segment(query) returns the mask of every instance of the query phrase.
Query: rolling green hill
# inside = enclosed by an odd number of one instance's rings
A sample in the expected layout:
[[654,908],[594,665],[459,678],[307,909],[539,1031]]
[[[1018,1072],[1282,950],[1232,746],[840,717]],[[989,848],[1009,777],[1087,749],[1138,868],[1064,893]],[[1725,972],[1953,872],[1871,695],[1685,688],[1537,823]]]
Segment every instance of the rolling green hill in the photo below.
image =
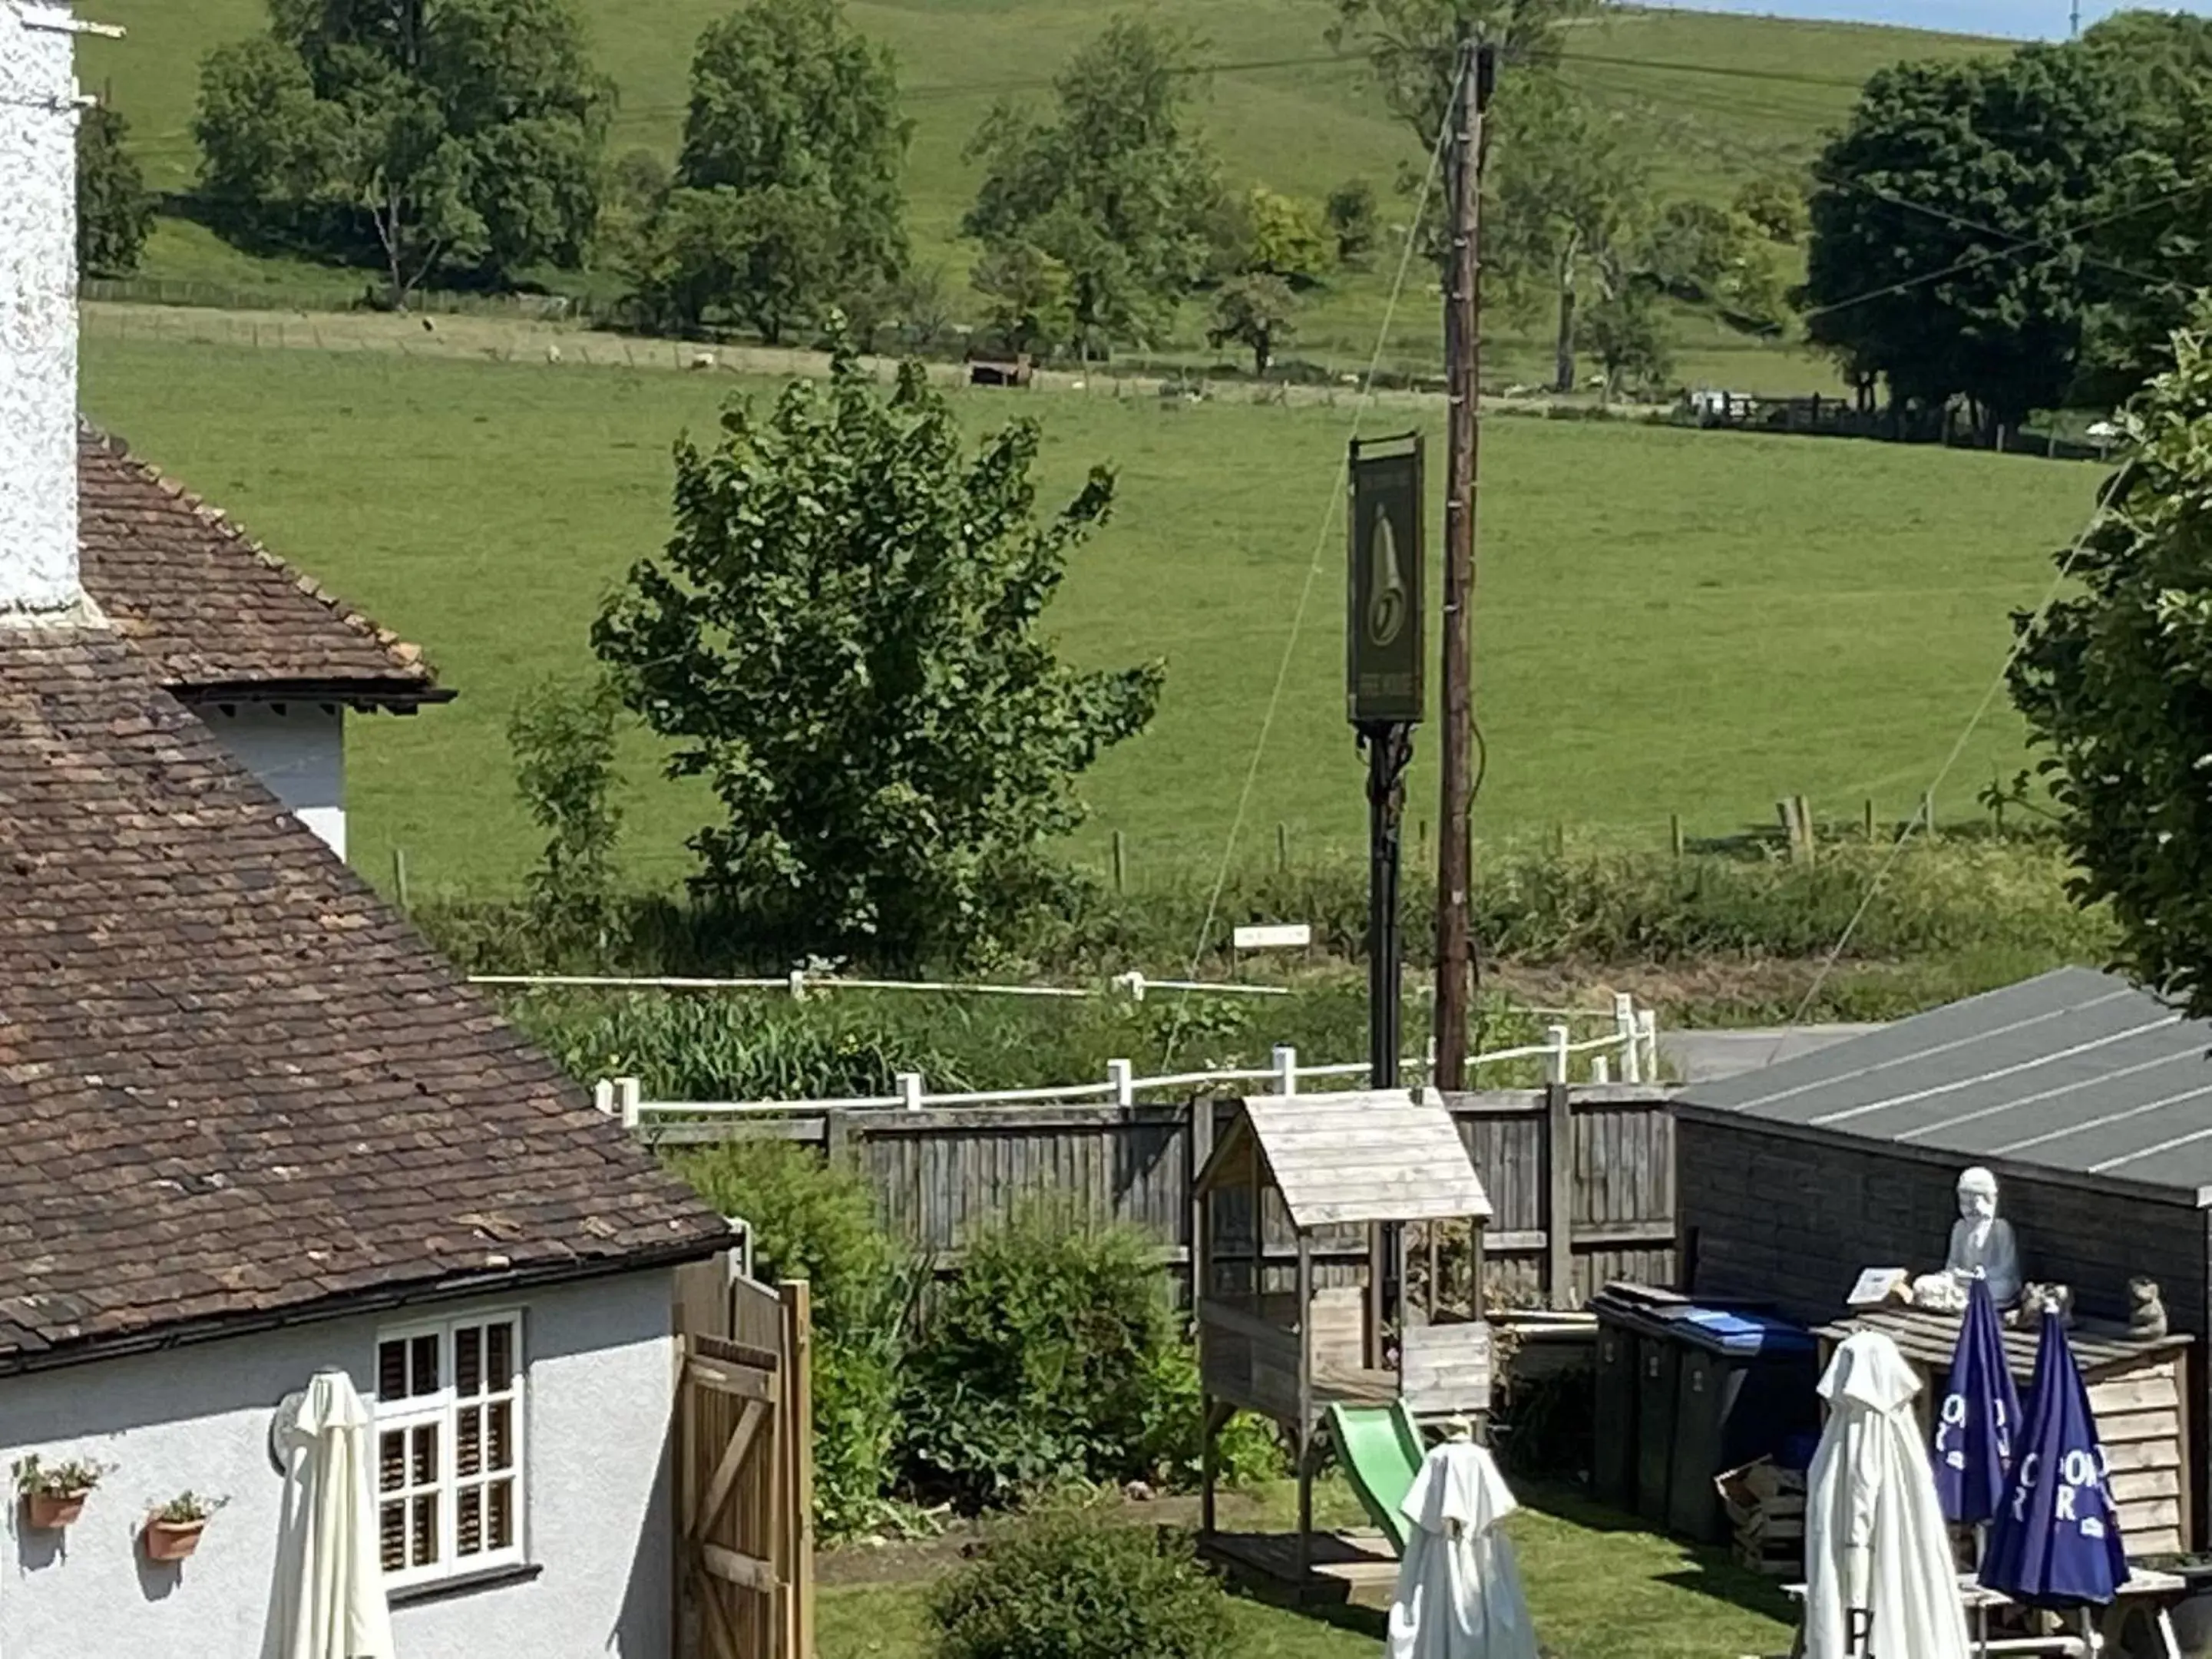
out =
[[[1680,12],[1624,10],[1575,35],[1574,79],[1647,139],[1666,190],[1676,195],[1722,198],[1744,180],[1804,161],[1872,70],[1909,56],[1959,55],[2001,48],[1990,42],[1911,31]],[[1402,167],[1420,159],[1356,59],[1330,60],[1323,34],[1334,10],[1328,0],[1154,0],[1148,13],[1195,29],[1211,61],[1241,65],[1211,76],[1203,93],[1204,119],[1233,179],[1316,197],[1349,178],[1365,177],[1388,198]],[[855,24],[895,50],[914,135],[907,179],[918,264],[942,265],[952,289],[962,289],[969,254],[956,234],[975,179],[961,151],[993,100],[1007,94],[1040,97],[1054,72],[1104,21],[1097,0],[849,0]],[[106,0],[99,15],[130,28],[125,41],[86,43],[83,79],[111,88],[155,185],[173,191],[190,185],[197,161],[190,129],[198,58],[210,46],[259,27],[261,0]],[[699,31],[727,0],[584,0],[599,60],[620,88],[614,143],[672,154],[682,122],[690,53]],[[150,246],[147,276],[196,279],[313,306],[342,303],[362,288],[360,276],[248,259],[197,226],[170,219]],[[1387,284],[1387,270],[1346,276],[1307,308],[1295,355],[1356,366],[1373,349]],[[1682,345],[1715,359],[1711,376],[1758,389],[1817,389],[1830,385],[1825,368],[1686,316]],[[1424,364],[1434,356],[1433,306],[1412,306],[1393,359]],[[1539,326],[1525,346],[1501,331],[1506,372],[1536,372]],[[1195,307],[1187,307],[1184,344],[1195,345]]]

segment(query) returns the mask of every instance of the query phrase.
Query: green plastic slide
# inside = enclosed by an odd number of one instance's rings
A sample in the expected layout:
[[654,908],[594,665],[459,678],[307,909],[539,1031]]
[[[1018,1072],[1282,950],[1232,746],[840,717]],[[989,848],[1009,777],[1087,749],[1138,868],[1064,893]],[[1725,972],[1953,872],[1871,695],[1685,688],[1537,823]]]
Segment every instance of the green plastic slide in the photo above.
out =
[[1330,1406],[1327,1422],[1341,1466],[1369,1516],[1403,1556],[1410,1525],[1400,1510],[1426,1454],[1418,1425],[1401,1402],[1384,1407]]

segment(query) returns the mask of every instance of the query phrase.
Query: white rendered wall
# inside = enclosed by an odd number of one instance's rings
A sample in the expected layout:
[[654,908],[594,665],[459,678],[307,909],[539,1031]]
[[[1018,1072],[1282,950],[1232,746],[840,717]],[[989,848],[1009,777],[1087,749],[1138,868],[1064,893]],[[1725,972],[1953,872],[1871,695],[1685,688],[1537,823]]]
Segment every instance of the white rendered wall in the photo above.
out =
[[288,702],[279,704],[247,702],[197,706],[196,712],[233,756],[255,775],[284,805],[326,842],[342,860],[346,855],[344,794],[343,709],[317,702]]
[[[0,1376],[0,1471],[31,1450],[50,1463],[76,1455],[115,1466],[57,1548],[44,1533],[27,1533],[12,1497],[0,1565],[0,1659],[255,1659],[262,1653],[283,1487],[266,1449],[272,1407],[321,1366],[345,1367],[365,1397],[374,1385],[375,1319],[349,1319],[37,1373]],[[546,1291],[526,1301],[525,1538],[538,1577],[395,1607],[395,1638],[404,1659],[668,1659],[672,1583],[667,1443],[674,1363],[669,1273],[659,1269]],[[135,1540],[147,1510],[185,1489],[230,1497],[191,1559],[172,1566],[146,1564]]]
[[29,24],[69,21],[70,8],[53,0],[0,0],[0,614],[65,611],[78,600],[76,455],[77,417],[75,239],[75,132],[77,123],[71,34]]

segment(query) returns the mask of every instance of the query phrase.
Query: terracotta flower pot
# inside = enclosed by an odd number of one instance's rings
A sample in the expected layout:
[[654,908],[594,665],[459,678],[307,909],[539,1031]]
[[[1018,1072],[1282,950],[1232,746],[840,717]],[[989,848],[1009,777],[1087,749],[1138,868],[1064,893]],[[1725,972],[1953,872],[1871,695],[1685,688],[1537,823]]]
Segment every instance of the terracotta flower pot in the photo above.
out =
[[26,1495],[30,1527],[39,1530],[56,1530],[66,1528],[78,1519],[89,1494],[88,1489],[66,1492],[33,1492]]
[[159,1562],[181,1561],[193,1554],[207,1523],[204,1519],[190,1522],[167,1522],[156,1519],[148,1522],[143,1533],[145,1552],[149,1560]]

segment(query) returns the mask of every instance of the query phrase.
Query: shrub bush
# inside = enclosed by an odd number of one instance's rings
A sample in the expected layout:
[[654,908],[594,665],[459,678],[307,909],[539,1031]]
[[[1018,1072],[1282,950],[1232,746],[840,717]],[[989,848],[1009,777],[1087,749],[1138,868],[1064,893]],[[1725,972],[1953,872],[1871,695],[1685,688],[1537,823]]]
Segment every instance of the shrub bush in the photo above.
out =
[[742,1217],[754,1231],[756,1270],[765,1279],[806,1279],[811,1283],[816,1336],[812,1370],[817,1525],[824,1538],[850,1535],[881,1520],[894,1468],[899,1376],[916,1273],[878,1224],[872,1193],[860,1173],[786,1141],[731,1142],[674,1158],[672,1165],[719,1210]]
[[989,1547],[981,1559],[944,1583],[932,1601],[938,1659],[1224,1659],[1237,1650],[1224,1590],[1197,1562],[1188,1536],[1137,1527],[1109,1527],[1079,1515],[1064,1514]]
[[1048,1205],[1031,1205],[973,1241],[959,1276],[944,1292],[912,1357],[904,1405],[911,1477],[924,1496],[947,1496],[968,1509],[1009,1501],[1024,1492],[1068,1481],[1122,1481],[1151,1476],[1175,1413],[1162,1411],[1163,1386],[1180,1345],[1163,1279],[1142,1235],[1126,1228],[1097,1226]]

